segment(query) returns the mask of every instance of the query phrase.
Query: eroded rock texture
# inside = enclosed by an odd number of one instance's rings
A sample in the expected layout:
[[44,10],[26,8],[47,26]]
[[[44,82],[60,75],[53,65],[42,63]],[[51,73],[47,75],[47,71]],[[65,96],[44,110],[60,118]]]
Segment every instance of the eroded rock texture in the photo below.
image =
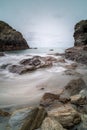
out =
[[9,25],[6,23],[2,21],[0,21],[0,51],[6,51],[17,50],[28,49],[29,47],[27,44],[26,40],[23,38],[22,34],[14,29]]

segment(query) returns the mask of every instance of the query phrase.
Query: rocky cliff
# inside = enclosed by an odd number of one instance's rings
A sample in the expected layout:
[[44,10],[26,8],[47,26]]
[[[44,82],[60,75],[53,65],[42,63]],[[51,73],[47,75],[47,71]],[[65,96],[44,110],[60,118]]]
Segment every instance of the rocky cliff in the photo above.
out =
[[76,61],[80,63],[85,64],[87,65],[87,20],[83,20],[81,21],[75,25],[74,40],[75,38],[74,47],[70,48],[65,51],[65,56],[67,59]]
[[27,44],[26,40],[23,38],[22,34],[14,29],[6,23],[2,21],[0,21],[0,51],[6,51],[17,50],[28,49],[29,47]]
[[87,45],[87,20],[83,20],[81,21],[75,25],[75,29],[74,36],[75,41],[74,45],[77,46]]

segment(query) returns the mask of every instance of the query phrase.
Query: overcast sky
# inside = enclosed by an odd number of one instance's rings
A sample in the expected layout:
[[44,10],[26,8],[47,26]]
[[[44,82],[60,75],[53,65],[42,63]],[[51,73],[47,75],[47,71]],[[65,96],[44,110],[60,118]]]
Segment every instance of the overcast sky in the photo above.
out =
[[34,44],[33,47],[36,44],[43,46],[48,44],[51,45],[57,45],[58,43],[58,42],[62,44],[62,42],[66,42],[67,46],[69,44],[71,45],[73,41],[73,33],[74,25],[79,21],[83,19],[87,19],[87,0],[13,0],[0,0],[0,19],[7,22],[17,30],[21,31],[26,39],[30,42],[31,45]]

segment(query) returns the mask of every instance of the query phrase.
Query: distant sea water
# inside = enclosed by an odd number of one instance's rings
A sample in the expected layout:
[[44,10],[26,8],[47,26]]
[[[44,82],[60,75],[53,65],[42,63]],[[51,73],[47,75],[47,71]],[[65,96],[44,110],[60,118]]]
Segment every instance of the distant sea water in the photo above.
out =
[[9,51],[5,52],[5,56],[1,57],[0,58],[0,78],[2,81],[3,77],[5,79],[13,76],[13,74],[11,74],[8,70],[8,66],[6,69],[2,69],[1,66],[9,64],[13,65],[11,64],[15,65],[18,64],[20,60],[25,59],[31,57],[35,55],[44,56],[51,54],[58,53],[64,53],[65,48],[50,47],[50,48],[45,47],[43,48],[38,48],[34,49],[36,48],[32,49],[23,50],[13,51]]
[[46,54],[50,54],[51,52],[51,54],[56,53],[63,53],[65,50],[65,48],[53,47],[42,47],[38,48],[33,48],[35,49],[31,48],[33,49],[22,50],[14,51],[10,51],[6,52],[6,54],[11,55],[24,55],[28,54],[35,55],[40,55],[44,54],[42,55]]
[[[56,64],[49,68],[38,69],[35,71],[30,72],[23,75],[19,75],[15,73],[11,73],[8,71],[8,67],[4,69],[1,68],[2,65],[8,65],[6,64],[13,65],[18,65],[21,60],[25,59],[30,58],[35,55],[45,56],[49,54],[58,53],[63,53],[65,49],[63,48],[56,48],[50,47],[52,48],[44,48],[30,49],[17,51],[13,51],[5,52],[5,56],[1,57],[0,58],[0,107],[11,106],[11,105],[14,106],[20,104],[33,103],[34,105],[34,102],[37,103],[38,99],[40,99],[40,98],[44,92],[45,91],[41,91],[40,93],[40,87],[47,87],[46,92],[47,90],[47,92],[51,90],[54,91],[53,85],[54,87],[55,85],[55,89],[59,89],[56,87],[61,83],[61,79],[63,79],[64,82],[62,82],[61,86],[63,86],[69,77],[62,76],[61,73],[61,72],[65,71],[65,68],[61,67],[61,66]],[[36,100],[37,98],[37,101]]]

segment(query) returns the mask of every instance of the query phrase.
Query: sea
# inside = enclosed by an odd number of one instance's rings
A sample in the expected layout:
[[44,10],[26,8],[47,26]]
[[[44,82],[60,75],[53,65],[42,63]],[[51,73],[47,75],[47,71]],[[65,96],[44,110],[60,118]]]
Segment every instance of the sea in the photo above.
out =
[[[0,57],[0,108],[17,106],[25,104],[31,105],[30,106],[38,104],[41,97],[45,92],[52,92],[57,90],[64,86],[69,81],[71,77],[69,76],[62,75],[62,74],[66,69],[62,66],[60,64],[56,64],[51,67],[52,68],[47,68],[39,69],[35,71],[31,72],[21,75],[14,73],[9,72],[7,66],[4,70],[2,67],[4,65],[14,65],[19,64],[19,61],[23,60],[21,59],[26,59],[36,55],[43,56],[54,56],[55,53],[64,53],[65,49],[66,48],[62,48],[53,47],[49,48],[36,48],[24,50],[17,51],[13,51],[5,52],[5,56]],[[41,88],[44,88],[43,92],[42,90],[41,92]],[[69,64],[71,63],[67,61],[68,65]],[[58,59],[58,56],[57,57]]]

